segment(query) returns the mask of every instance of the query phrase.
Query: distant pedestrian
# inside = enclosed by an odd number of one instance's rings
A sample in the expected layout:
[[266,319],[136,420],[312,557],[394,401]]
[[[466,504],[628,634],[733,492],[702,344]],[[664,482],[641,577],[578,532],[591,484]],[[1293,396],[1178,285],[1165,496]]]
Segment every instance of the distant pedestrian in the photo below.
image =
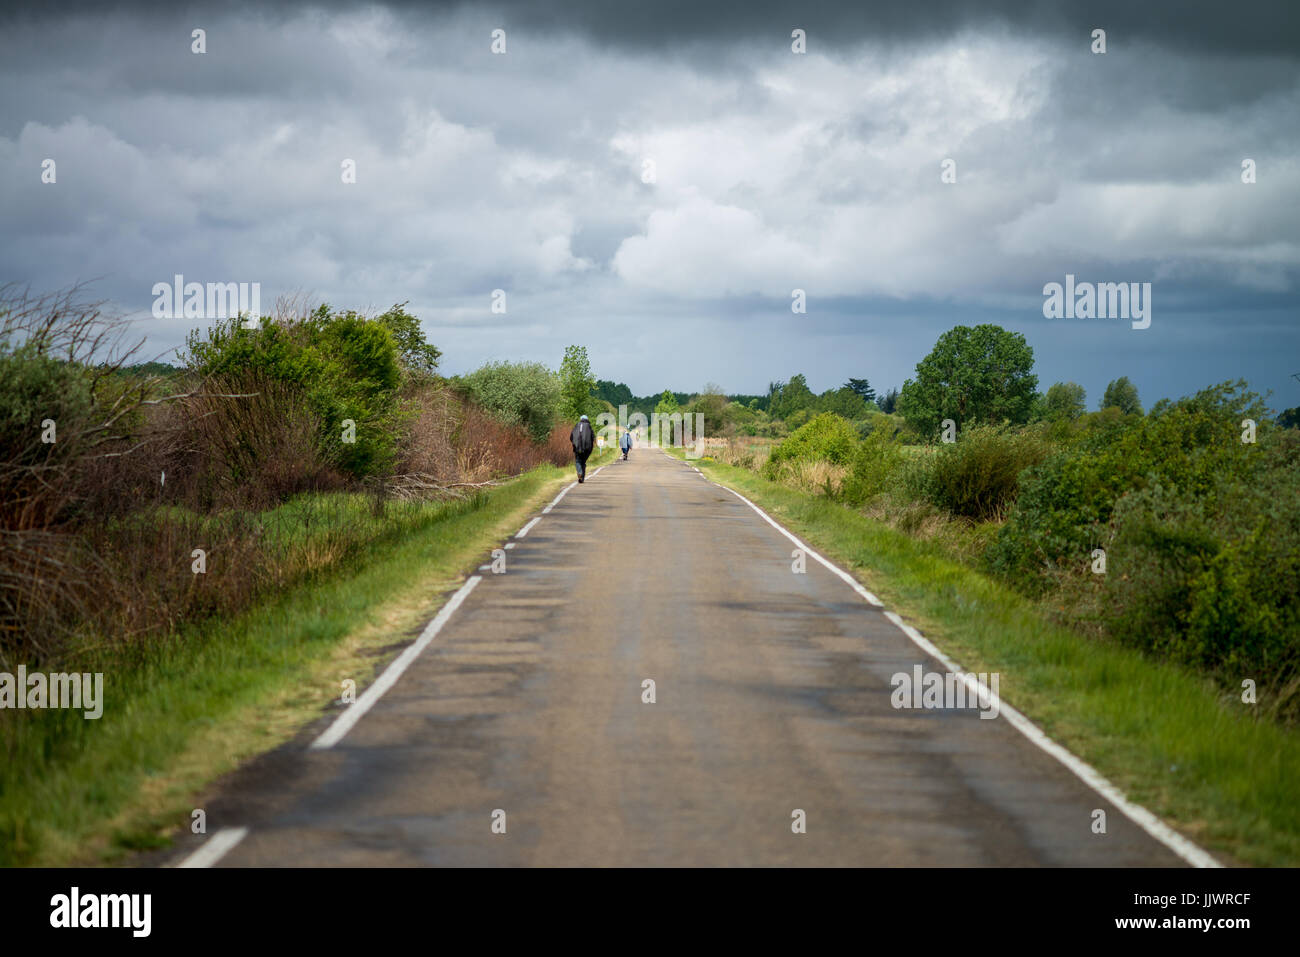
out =
[[587,417],[584,413],[573,429],[571,435],[571,444],[574,450],[575,460],[579,483],[583,483],[585,479],[585,470],[587,461],[592,452],[595,442],[594,432]]
[[624,460],[628,459],[628,454],[633,444],[633,438],[630,429],[625,429],[624,433],[620,438],[620,447],[622,450]]

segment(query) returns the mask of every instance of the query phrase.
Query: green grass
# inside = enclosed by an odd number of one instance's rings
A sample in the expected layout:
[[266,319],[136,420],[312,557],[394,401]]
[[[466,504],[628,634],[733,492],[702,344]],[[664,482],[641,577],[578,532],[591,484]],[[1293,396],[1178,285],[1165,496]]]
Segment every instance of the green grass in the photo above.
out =
[[1210,679],[1108,642],[1084,636],[1047,621],[1040,607],[956,560],[938,543],[920,541],[825,498],[785,488],[746,470],[705,460],[695,462],[714,480],[738,490],[854,575],[894,609],[911,618],[926,635],[967,670],[1000,672],[1001,696],[1138,801],[1228,863],[1295,867],[1300,861],[1300,740],[1294,732],[1254,716],[1251,707],[1220,693]]
[[296,500],[286,508],[316,510],[320,520],[312,535],[338,536],[340,522],[368,541],[344,558],[308,574],[300,583],[232,618],[207,620],[130,655],[101,652],[98,664],[81,668],[104,671],[104,715],[96,721],[67,710],[7,711],[0,781],[0,866],[88,864],[118,861],[126,852],[167,844],[169,833],[187,823],[204,787],[244,759],[282,744],[339,698],[342,678],[353,677],[359,690],[395,652],[394,645],[412,639],[466,572],[487,559],[490,547],[514,532],[573,472],[545,466],[460,503],[389,505],[385,518],[374,517],[365,496],[348,496],[331,503]]

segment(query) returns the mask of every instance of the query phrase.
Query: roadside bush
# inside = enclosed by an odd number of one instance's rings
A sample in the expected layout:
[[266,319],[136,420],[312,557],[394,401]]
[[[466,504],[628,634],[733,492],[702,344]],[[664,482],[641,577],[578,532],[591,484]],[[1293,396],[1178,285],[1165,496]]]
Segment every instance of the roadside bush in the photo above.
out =
[[559,423],[552,428],[545,447],[547,459],[550,463],[559,467],[573,466],[574,456],[570,437],[572,428],[569,424]]
[[1019,478],[1023,470],[1044,461],[1051,449],[1038,435],[1024,431],[1015,431],[989,426],[972,426],[964,430],[956,442],[938,446],[931,455],[920,460],[914,473],[915,491],[922,498],[954,515],[981,521],[1000,519],[1017,495]]
[[1216,385],[1175,403],[1158,404],[1147,416],[1104,416],[1088,424],[1088,431],[1073,445],[1053,455],[1024,475],[1016,504],[987,556],[991,567],[1030,593],[1043,591],[1060,570],[1084,567],[1091,550],[1106,544],[1108,524],[1121,495],[1159,483],[1173,494],[1195,499],[1208,493],[1218,483],[1243,482],[1259,459],[1256,446],[1241,443],[1241,420],[1253,417],[1260,425],[1260,442],[1266,441],[1269,431],[1260,397],[1245,390],[1245,382]]
[[[325,458],[356,478],[390,470],[396,454],[396,439],[401,416],[397,396],[402,374],[397,345],[387,325],[367,320],[353,312],[333,314],[324,305],[304,319],[285,321],[264,317],[257,329],[246,328],[240,319],[221,320],[203,335],[196,331],[188,337],[185,361],[192,372],[204,380],[238,379],[250,375],[299,389],[319,422],[318,443]],[[254,436],[241,436],[237,441],[250,447],[258,440]]]
[[1190,498],[1170,485],[1156,483],[1120,498],[1111,519],[1102,617],[1110,632],[1120,640],[1190,665],[1224,670],[1237,682],[1243,677],[1253,677],[1278,709],[1293,714],[1300,709],[1297,682],[1300,666],[1300,438],[1277,433],[1252,450],[1254,468],[1247,482],[1226,472],[1207,493]]
[[486,364],[458,381],[470,398],[505,424],[522,426],[538,442],[546,441],[558,415],[560,400],[560,385],[554,374],[539,362],[495,362]]
[[[155,423],[155,430],[167,434],[165,468],[170,474],[170,488],[165,488],[167,501],[185,502],[203,510],[222,508],[268,508],[302,492],[342,488],[345,480],[324,440],[323,421],[302,389],[253,369],[241,372],[230,371],[207,379],[203,391],[165,408]],[[150,468],[150,474],[136,476],[139,483],[157,482],[157,469]]]
[[882,493],[890,487],[905,461],[906,454],[889,429],[878,428],[872,431],[857,447],[853,455],[849,474],[844,480],[840,494],[848,504],[859,505]]
[[849,466],[858,443],[858,433],[849,422],[832,413],[821,413],[797,429],[773,449],[764,469],[765,477],[776,478],[783,463],[822,461],[839,466]]

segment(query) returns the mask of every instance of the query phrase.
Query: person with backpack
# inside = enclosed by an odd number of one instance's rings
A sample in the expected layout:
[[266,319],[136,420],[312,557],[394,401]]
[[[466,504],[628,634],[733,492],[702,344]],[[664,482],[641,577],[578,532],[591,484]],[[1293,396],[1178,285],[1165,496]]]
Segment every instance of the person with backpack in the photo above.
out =
[[625,429],[624,433],[620,438],[620,447],[622,451],[622,456],[625,461],[628,457],[628,454],[633,444],[633,438],[630,429]]
[[584,483],[586,463],[593,450],[595,442],[594,432],[587,416],[583,413],[571,432],[571,444],[574,450],[575,460],[579,483]]

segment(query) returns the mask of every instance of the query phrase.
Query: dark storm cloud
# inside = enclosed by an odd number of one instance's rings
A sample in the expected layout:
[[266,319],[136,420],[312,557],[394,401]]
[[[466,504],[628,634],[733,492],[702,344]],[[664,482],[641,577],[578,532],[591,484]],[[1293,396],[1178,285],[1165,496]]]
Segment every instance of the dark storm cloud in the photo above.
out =
[[[1102,26],[1118,48],[1135,41],[1187,52],[1207,51],[1234,54],[1268,54],[1300,59],[1300,6],[1290,0],[1246,0],[1229,4],[1219,0],[1094,0],[1082,4],[1057,0],[801,0],[664,0],[641,3],[618,3],[601,0],[497,0],[490,2],[445,0],[383,3],[390,9],[421,13],[468,9],[501,14],[506,24],[584,35],[600,43],[654,50],[697,41],[762,40],[784,44],[791,28],[806,29],[814,43],[847,47],[866,41],[942,40],[968,29],[999,25],[1029,34],[1071,40]],[[62,3],[5,3],[5,17],[51,19],[70,12],[137,13],[158,17],[215,13],[212,4],[182,0],[147,0],[119,4],[79,0]],[[243,10],[269,17],[288,17],[304,9],[356,9],[357,3],[327,2],[244,3],[222,4],[221,11]]]
[[[1295,288],[1300,267],[1300,79],[1295,4],[1125,3],[682,3],[186,4],[11,6],[0,32],[0,273],[48,288],[103,275],[97,291],[146,316],[155,280],[261,280],[264,302],[301,289],[341,306],[377,309],[408,298],[457,373],[494,357],[557,362],[564,343],[586,342],[601,378],[625,379],[639,394],[718,381],[733,391],[761,391],[768,381],[802,371],[819,391],[854,375],[897,386],[946,328],[990,320],[1027,334],[1044,384],[1074,378],[1096,399],[1108,379],[1129,374],[1149,399],[1243,374],[1262,387],[1287,384],[1284,366],[1299,345]],[[1042,319],[1040,288],[1070,272],[1088,280],[1154,280],[1158,313],[1150,330]],[[178,343],[184,324],[143,320],[152,343]],[[510,36],[509,56],[489,55],[488,31],[502,25]],[[956,156],[960,185],[940,186],[938,163]],[[488,292],[509,289],[509,314],[488,314]],[[188,52],[192,27],[208,30],[208,57]],[[339,158],[357,159],[359,182],[340,186]],[[791,56],[789,33],[808,30],[809,56]],[[58,157],[58,187],[40,183],[39,164]],[[1092,28],[1107,29],[1107,56],[1088,52]],[[790,314],[793,287],[808,290],[809,314]],[[1259,161],[1259,184],[1240,183],[1240,162]],[[645,157],[659,161],[656,185],[639,181]],[[668,344],[674,381],[662,381]]]

